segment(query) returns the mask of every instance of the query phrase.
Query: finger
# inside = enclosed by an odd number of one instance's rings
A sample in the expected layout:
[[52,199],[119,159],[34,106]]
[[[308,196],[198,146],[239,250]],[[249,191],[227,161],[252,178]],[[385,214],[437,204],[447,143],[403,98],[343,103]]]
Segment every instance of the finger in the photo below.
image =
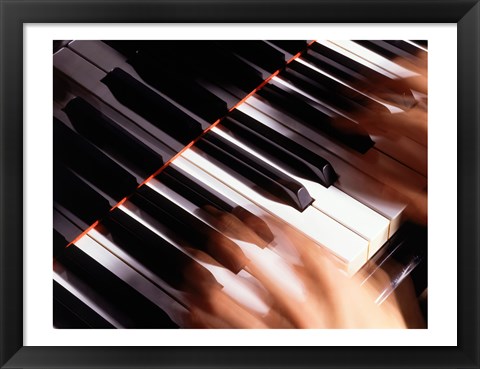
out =
[[208,239],[205,251],[212,256],[224,267],[236,274],[244,268],[248,261],[248,258],[244,254],[240,247],[226,237],[222,235],[215,234],[211,234]]
[[263,248],[266,244],[265,240],[257,235],[252,229],[235,216],[226,212],[217,209],[211,206],[205,206],[205,210],[213,216],[212,223],[215,228],[220,232],[228,237],[242,240],[259,246]]
[[335,258],[332,254],[316,243],[304,235],[289,227],[284,227],[284,233],[291,241],[299,255],[306,272],[310,274],[310,277],[319,282],[332,270],[342,269],[343,266],[339,260]]
[[[210,290],[201,295],[195,302],[194,309],[200,309],[205,313],[201,318],[209,320],[204,324],[211,326],[217,323],[223,322],[224,326],[222,328],[226,327],[231,328],[247,328],[264,329],[268,327],[257,314],[252,312],[246,307],[240,304],[222,291],[220,290]],[[215,317],[215,320],[211,320],[210,317]],[[218,321],[219,318],[221,322]]]
[[182,290],[196,294],[201,291],[224,288],[216,279],[211,272],[201,265],[198,261],[205,262],[214,265],[221,266],[217,261],[207,254],[199,250],[186,247],[184,248],[195,261],[183,267],[182,272],[183,277]]
[[267,315],[265,315],[262,319],[269,328],[280,329],[289,329],[296,328],[292,323],[291,321],[277,311],[273,305]]
[[[249,259],[245,255],[240,247],[234,242],[225,236],[221,231],[216,229],[211,229],[211,231],[202,235],[202,239],[199,239],[199,243],[204,251],[217,260],[220,264],[234,273],[238,273],[245,266]],[[215,224],[212,225],[215,228]]]
[[390,79],[386,80],[382,83],[381,90],[375,91],[378,93],[377,97],[381,97],[382,93],[379,91],[385,91],[386,88],[392,91],[410,90],[414,90],[420,92],[424,94],[428,94],[428,76],[421,74],[411,77],[399,79]]
[[376,114],[360,117],[357,119],[360,125],[366,129],[367,131],[372,128],[393,132],[399,135],[408,137],[424,146],[427,146],[427,135],[428,131],[427,116],[427,112],[420,108],[414,108],[406,112],[395,114]]
[[[253,263],[250,263],[246,268],[264,287],[270,293],[273,302],[272,307],[276,313],[277,318],[282,317],[281,320],[277,320],[278,324],[297,327],[298,328],[310,328],[314,327],[319,328],[324,326],[322,314],[318,314],[320,310],[319,301],[310,298],[310,293],[305,287],[300,294],[292,292],[291,288],[286,288],[285,274],[281,274],[276,277],[266,272]],[[297,282],[302,280],[301,276],[297,275]]]
[[186,328],[220,329],[224,329],[233,328],[229,324],[219,317],[211,314],[205,311],[198,307],[193,307],[190,309],[190,313],[186,320]]
[[264,240],[266,244],[273,242],[274,236],[271,230],[266,221],[257,216],[254,215],[245,209],[239,206],[238,206],[233,209],[232,214],[239,219],[251,229],[260,237]]

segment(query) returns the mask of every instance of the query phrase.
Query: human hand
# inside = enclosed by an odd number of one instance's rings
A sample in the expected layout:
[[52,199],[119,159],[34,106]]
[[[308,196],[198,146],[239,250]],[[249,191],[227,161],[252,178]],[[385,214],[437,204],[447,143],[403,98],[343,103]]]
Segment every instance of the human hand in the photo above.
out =
[[[300,263],[290,263],[288,267],[298,286],[296,293],[291,292],[292,281],[287,281],[288,274],[278,268],[276,273],[272,273],[260,266],[258,261],[251,258],[244,267],[262,287],[261,296],[270,308],[269,313],[263,314],[250,308],[228,295],[223,290],[199,283],[195,276],[191,276],[191,282],[197,285],[196,293],[191,294],[190,318],[188,326],[194,328],[406,328],[411,325],[403,316],[397,297],[393,294],[380,306],[373,303],[384,287],[389,284],[389,276],[382,272],[376,273],[362,285],[365,278],[361,273],[351,278],[339,270],[337,262],[325,253],[321,247],[289,227],[275,223],[276,228],[281,229],[298,255]],[[247,237],[251,243],[263,243],[250,228],[230,214],[223,213],[217,217],[217,227],[221,228],[223,233],[235,240]],[[413,305],[413,315],[417,318],[414,325],[420,326],[418,306]],[[408,297],[413,304],[417,304],[414,294]],[[203,260],[208,261],[208,256],[202,255]],[[270,224],[275,221],[268,219]]]
[[[366,109],[354,117],[358,124],[372,135],[381,136],[393,135],[393,137],[407,137],[418,144],[417,148],[422,151],[421,156],[426,158],[428,141],[427,137],[428,129],[427,125],[428,111],[427,101],[428,87],[428,76],[426,52],[417,58],[418,63],[414,64],[406,59],[395,59],[395,63],[416,73],[416,75],[408,78],[398,79],[390,79],[386,82],[379,83],[377,90],[373,89],[369,91],[370,96],[376,100],[398,108],[399,112],[393,113],[371,109]],[[391,179],[387,184],[398,189],[410,202],[404,214],[411,220],[420,224],[426,224],[428,211],[427,206],[427,189],[412,188],[409,183],[402,182],[402,178],[398,180]],[[418,99],[414,106],[405,110],[405,106],[395,103],[402,101],[402,96],[393,91],[405,91],[406,89],[414,91]],[[400,155],[416,160],[412,153],[405,150]]]

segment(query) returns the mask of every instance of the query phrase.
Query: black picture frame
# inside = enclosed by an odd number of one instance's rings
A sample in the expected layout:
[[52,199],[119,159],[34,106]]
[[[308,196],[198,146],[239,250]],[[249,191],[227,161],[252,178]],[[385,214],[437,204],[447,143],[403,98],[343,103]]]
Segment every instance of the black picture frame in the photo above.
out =
[[[292,1],[277,0],[248,2],[220,0],[115,1],[0,0],[1,43],[0,160],[0,228],[0,364],[2,368],[96,368],[100,367],[139,368],[350,368],[479,368],[479,231],[479,133],[480,5],[477,0],[370,1],[366,0]],[[457,23],[458,51],[458,343],[456,347],[188,347],[23,347],[23,140],[23,23],[98,23],[186,22],[209,23]]]

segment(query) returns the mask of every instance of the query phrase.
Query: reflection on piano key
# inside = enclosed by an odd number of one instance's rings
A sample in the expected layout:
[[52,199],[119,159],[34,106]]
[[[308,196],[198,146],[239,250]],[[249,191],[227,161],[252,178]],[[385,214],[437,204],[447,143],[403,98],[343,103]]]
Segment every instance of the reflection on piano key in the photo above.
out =
[[[242,269],[245,264],[246,260],[238,246],[235,243],[225,240],[225,236],[213,228],[201,219],[201,215],[206,216],[205,210],[200,209],[186,199],[182,198],[156,180],[152,180],[145,186],[141,187],[138,191],[139,195],[135,195],[130,199],[134,204],[154,218],[158,220],[160,219],[181,234],[191,247],[205,252],[231,271],[237,273]],[[185,232],[188,228],[189,232]]]
[[84,137],[88,139],[95,145],[106,152],[113,157],[119,162],[127,166],[132,170],[140,174],[145,178],[162,166],[163,162],[162,157],[144,143],[145,142],[130,132],[118,125],[112,120],[81,98],[75,98],[68,103],[64,109],[68,116],[74,128]]
[[101,81],[106,84],[115,97],[126,106],[152,123],[166,133],[175,138],[186,145],[203,132],[200,123],[184,113],[166,100],[119,68],[116,68],[107,74]]
[[[298,123],[302,122],[306,127],[331,137],[359,152],[363,153],[373,146],[373,142],[365,131],[353,122],[336,117],[334,113],[329,111],[315,102],[304,99],[293,91],[278,84],[270,83],[257,92],[258,96],[269,102],[272,106],[288,115]],[[248,101],[252,100],[249,97]]]
[[340,156],[336,156],[320,147],[315,143],[302,136],[257,110],[246,104],[239,106],[238,110],[255,120],[259,126],[265,126],[282,135],[303,146],[304,150],[308,150],[319,155],[323,158],[327,159],[334,167],[339,176],[334,185],[338,188],[384,216],[390,220],[390,235],[396,232],[400,225],[403,211],[407,205],[407,200],[400,195],[400,194],[372,177],[367,175]]
[[[278,122],[312,141],[323,148],[342,158],[360,170],[401,192],[405,186],[409,188],[422,189],[426,188],[426,178],[405,166],[401,163],[387,156],[373,148],[362,154],[348,148],[329,139],[328,137],[304,124],[300,124],[294,119],[270,104],[269,101],[254,95],[249,98],[245,103],[264,113]],[[239,110],[244,107],[242,105]]]
[[[115,98],[106,85],[100,81],[106,76],[106,73],[68,49],[62,49],[54,55],[54,75],[57,75],[59,80],[75,91],[79,89],[85,91],[85,89],[103,104],[108,111],[115,110],[116,114],[120,113],[120,120],[125,117],[132,121],[150,135],[157,139],[160,147],[168,148],[177,152],[182,149],[185,145],[164,132],[153,124],[121,103]],[[104,108],[102,105],[102,113]]]
[[[190,288],[201,285],[205,288],[219,288],[234,299],[240,299],[242,303],[263,314],[268,313],[268,308],[262,298],[262,293],[258,286],[251,283],[248,277],[245,277],[245,272],[241,271],[236,274],[217,263],[204,259],[206,258],[194,250],[195,245],[192,245],[189,240],[182,239],[182,234],[177,232],[172,235],[172,229],[161,224],[155,219],[141,211],[138,207],[128,201],[118,209],[136,220],[158,236],[166,240],[187,256],[195,260],[196,264],[191,264],[184,272],[184,278],[191,284]],[[175,293],[176,296],[184,299],[183,295],[179,295]],[[178,267],[178,265],[172,263],[172,267]],[[234,242],[227,240],[223,239],[223,242]],[[209,273],[207,278],[205,278],[205,272]],[[213,281],[209,276],[213,276]]]
[[81,222],[80,227],[85,229],[92,224],[109,211],[109,209],[117,202],[104,192],[84,179],[72,170],[63,164],[58,162],[54,162],[54,177],[53,181],[54,191],[53,198],[55,202],[74,214]]
[[388,236],[389,221],[385,218],[333,186],[327,188],[313,181],[297,176],[289,172],[280,165],[268,160],[241,142],[230,136],[220,128],[216,127],[212,130],[222,136],[273,166],[291,176],[299,182],[303,184],[316,200],[311,204],[313,206],[369,241],[369,257],[373,255],[385,242]]
[[86,182],[90,183],[92,187],[97,188],[105,194],[111,203],[116,203],[135,190],[138,184],[133,176],[127,171],[93,145],[80,136],[76,134],[55,118],[54,119],[54,139],[56,143],[55,150],[55,160],[61,161],[65,166],[73,171]]
[[[218,290],[265,318],[270,311],[271,297],[255,275],[262,270],[284,286],[289,297],[302,303],[306,292],[294,269],[303,265],[293,240],[313,241],[332,256],[339,268],[352,275],[361,270],[369,275],[377,274],[379,264],[386,268],[392,254],[403,266],[378,299],[383,300],[407,274],[425,275],[425,247],[404,242],[405,216],[411,192],[426,189],[427,161],[425,146],[399,132],[369,126],[364,117],[399,120],[416,104],[427,109],[425,92],[414,91],[401,79],[426,66],[426,44],[421,41],[378,40],[374,41],[163,41],[75,41],[63,44],[54,53],[54,131],[55,135],[54,208],[54,305],[57,327],[184,327],[193,302],[191,296],[206,288]],[[237,106],[239,101],[255,90],[255,94]],[[425,289],[426,280],[418,286],[418,295]]]
[[[209,206],[223,211],[232,214],[244,223],[251,226],[255,233],[260,237],[268,244],[273,240],[273,235],[264,221],[260,218],[204,184],[196,178],[179,168],[176,168],[173,164],[164,170],[157,178],[163,183],[172,188],[183,197],[188,199],[201,208],[205,209]],[[262,247],[264,245],[257,245]]]
[[403,67],[398,64],[387,59],[359,45],[352,41],[339,41],[337,40],[332,42],[347,51],[385,70],[394,75],[398,78],[405,78],[412,77],[418,74],[408,69]]
[[282,161],[282,165],[286,165],[293,172],[317,181],[327,187],[331,185],[337,178],[334,169],[328,161],[314,152],[307,149],[302,145],[286,136],[267,126],[262,124],[248,115],[239,110],[235,109],[227,118],[222,121],[221,125],[228,128],[232,132],[234,136],[238,136],[248,140],[249,144],[255,146],[256,150],[261,152],[266,156],[272,156]]
[[[185,310],[155,285],[108,251],[88,236],[83,237],[65,249],[66,241],[61,234],[58,224],[54,224],[54,242],[55,256],[54,271],[56,276],[55,280],[62,285],[66,285],[66,289],[77,296],[85,296],[84,302],[101,317],[109,316],[108,322],[114,326],[154,328],[156,327],[174,328],[183,323]],[[58,214],[66,222],[70,222],[63,216]]]
[[419,54],[424,53],[424,51],[414,45],[408,43],[404,41],[385,41],[379,40],[367,41],[361,40],[355,42],[372,51],[376,53],[381,55],[386,58],[393,61],[396,59],[404,59],[416,64],[417,66],[423,65],[423,61],[419,58]]
[[259,193],[240,179],[235,177],[228,169],[223,166],[210,156],[197,150],[196,148],[192,148],[182,153],[182,156],[200,168],[206,171],[239,193],[264,209],[273,216],[278,217],[326,248],[343,261],[348,272],[353,274],[366,262],[368,254],[368,242],[356,234],[335,221],[313,207],[309,206],[301,213],[297,210],[266,197]]
[[237,41],[216,41],[215,43],[226,50],[228,50],[245,59],[251,62],[255,65],[271,73],[272,73],[283,67],[286,61],[285,54],[277,50],[266,42],[264,41],[256,41],[252,40],[246,41],[239,40]]
[[196,146],[208,153],[257,185],[265,192],[272,193],[280,199],[281,201],[294,207],[300,211],[302,211],[313,201],[308,192],[300,183],[267,164],[258,159],[253,155],[231,144],[228,140],[224,140],[221,136],[215,135],[210,132],[198,142]]

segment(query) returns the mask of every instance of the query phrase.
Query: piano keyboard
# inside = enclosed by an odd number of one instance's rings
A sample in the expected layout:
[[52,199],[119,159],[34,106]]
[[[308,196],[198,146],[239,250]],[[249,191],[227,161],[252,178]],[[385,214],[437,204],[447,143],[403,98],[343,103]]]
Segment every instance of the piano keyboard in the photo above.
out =
[[[287,227],[327,251],[346,274],[353,275],[361,270],[371,276],[394,258],[402,267],[377,299],[380,304],[409,275],[413,276],[418,295],[426,289],[426,229],[404,221],[410,191],[421,191],[427,188],[427,161],[425,143],[414,136],[402,135],[388,129],[369,134],[358,121],[358,117],[373,112],[390,116],[426,102],[426,95],[390,81],[417,75],[398,59],[420,66],[427,52],[425,44],[406,41],[73,41],[60,43],[53,56],[54,76],[54,323],[57,328],[183,328],[190,309],[188,295],[192,278],[224,291],[229,296],[263,315],[269,312],[262,287],[245,268],[246,260],[253,260],[281,280],[290,295],[300,295],[302,289],[287,265],[300,263],[283,231]],[[231,214],[247,225],[265,242],[253,246],[247,233],[239,239],[230,234],[218,217],[221,212]],[[214,260],[205,260],[204,252]]]

